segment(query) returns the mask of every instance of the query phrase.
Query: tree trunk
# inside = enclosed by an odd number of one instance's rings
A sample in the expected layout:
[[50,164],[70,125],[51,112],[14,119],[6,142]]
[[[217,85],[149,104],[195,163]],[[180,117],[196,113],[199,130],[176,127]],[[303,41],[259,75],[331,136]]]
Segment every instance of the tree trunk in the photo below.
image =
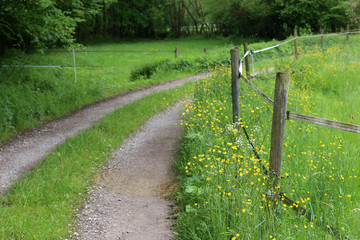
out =
[[103,1],[103,37],[105,40],[107,33],[107,20],[106,7],[106,3],[107,2]]
[[197,21],[196,20],[189,10],[189,9],[186,5],[184,1],[182,1],[183,8],[185,8],[185,9],[193,21],[195,26],[196,26],[196,35],[198,32],[197,25]]

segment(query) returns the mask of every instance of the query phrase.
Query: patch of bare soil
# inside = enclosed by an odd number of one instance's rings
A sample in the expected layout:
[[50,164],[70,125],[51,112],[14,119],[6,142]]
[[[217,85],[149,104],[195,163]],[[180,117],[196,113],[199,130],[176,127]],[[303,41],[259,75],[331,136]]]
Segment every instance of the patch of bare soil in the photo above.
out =
[[182,128],[176,124],[181,119],[180,106],[176,106],[168,109],[150,119],[142,129],[132,135],[113,155],[112,159],[96,178],[96,183],[91,192],[89,201],[79,216],[80,220],[79,229],[76,234],[79,239],[85,239],[154,240],[172,239],[170,227],[169,212],[171,204],[167,197],[170,189],[174,182],[173,161],[177,154],[177,149],[182,133]]
[[162,91],[180,86],[187,81],[203,78],[205,74],[180,79],[170,82],[135,91],[122,95],[97,103],[93,104],[78,111],[66,117],[46,123],[34,130],[24,134],[20,134],[10,141],[0,146],[0,195],[4,194],[11,184],[30,170],[58,145],[64,142],[67,137],[74,136],[82,130],[91,127],[95,122],[100,120],[104,115],[136,100],[155,91]]

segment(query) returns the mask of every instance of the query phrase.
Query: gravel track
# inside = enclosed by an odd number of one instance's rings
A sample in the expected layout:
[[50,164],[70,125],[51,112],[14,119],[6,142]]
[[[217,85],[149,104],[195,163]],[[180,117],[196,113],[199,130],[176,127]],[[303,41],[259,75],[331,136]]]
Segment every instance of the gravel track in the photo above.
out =
[[134,91],[100,102],[92,104],[63,118],[51,121],[44,124],[31,131],[18,135],[6,143],[0,146],[0,195],[4,194],[8,188],[12,185],[12,183],[20,178],[29,171],[58,145],[62,143],[69,137],[76,135],[81,130],[89,128],[96,122],[103,118],[105,114],[109,113],[123,106],[152,93],[166,90],[183,85],[185,82],[205,77],[205,74],[194,76],[173,81],[143,89]]
[[80,221],[79,228],[75,233],[76,239],[108,239],[133,240],[137,239],[148,240],[159,240],[172,239],[169,213],[172,203],[168,199],[169,190],[174,189],[175,176],[173,172],[173,161],[177,154],[177,148],[182,135],[182,127],[176,124],[181,119],[180,104],[152,117],[141,129],[126,140],[120,148],[115,151],[110,161],[97,176],[89,200],[79,216]]

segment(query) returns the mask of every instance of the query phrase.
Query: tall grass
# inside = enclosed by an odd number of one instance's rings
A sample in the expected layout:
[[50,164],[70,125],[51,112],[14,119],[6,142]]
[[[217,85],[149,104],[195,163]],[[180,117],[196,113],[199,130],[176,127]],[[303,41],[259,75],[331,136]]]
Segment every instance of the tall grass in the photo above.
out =
[[[180,185],[177,199],[180,209],[177,234],[180,239],[330,239],[349,237],[354,240],[360,237],[360,230],[358,226],[360,198],[357,190],[360,186],[359,176],[360,164],[359,135],[301,122],[291,120],[286,123],[286,130],[282,168],[281,191],[296,203],[291,207],[282,202],[275,203],[269,200],[268,177],[264,172],[262,166],[268,169],[272,112],[272,107],[249,87],[245,83],[241,83],[241,125],[232,125],[230,71],[226,68],[219,73],[197,84],[193,102],[184,110],[192,113],[184,123],[187,130],[181,150],[182,154],[177,161]],[[290,67],[290,84],[288,109],[295,112],[352,123],[360,124],[359,99],[359,47],[356,43],[349,46],[341,44],[323,52],[316,46],[311,47],[312,51],[303,51],[297,62],[293,63],[292,59],[274,60],[277,71],[283,71]],[[252,80],[260,89],[272,97],[274,89],[274,79],[268,81],[260,80]],[[261,164],[254,154],[241,127],[246,129],[250,138],[261,158]],[[310,220],[293,210],[299,205],[313,216]]]

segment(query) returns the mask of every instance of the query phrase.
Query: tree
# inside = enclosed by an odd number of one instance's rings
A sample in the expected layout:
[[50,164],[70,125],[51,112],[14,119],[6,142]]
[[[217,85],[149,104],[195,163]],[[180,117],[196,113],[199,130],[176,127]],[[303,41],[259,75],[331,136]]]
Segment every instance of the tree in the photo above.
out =
[[282,26],[278,30],[282,35],[287,36],[291,34],[294,27],[301,28],[307,28],[313,32],[317,32],[321,28],[325,28],[329,31],[335,31],[349,23],[353,15],[350,8],[350,1],[334,0],[313,1],[309,0],[277,0],[272,3],[272,9],[278,22],[283,23]]
[[167,0],[109,0],[100,2],[100,10],[97,15],[90,15],[86,16],[86,21],[78,24],[76,32],[77,32],[77,38],[81,40],[87,38],[98,39],[106,37],[116,38],[141,37],[156,37],[158,32],[166,31],[168,25],[166,22],[166,17],[168,2]]
[[207,20],[212,24],[220,25],[221,33],[225,35],[240,35],[248,37],[250,36],[255,37],[266,37],[270,35],[271,30],[269,18],[271,11],[269,4],[265,1],[261,0],[222,0],[220,5],[217,0],[202,0]]
[[349,23],[354,17],[358,5],[356,0],[347,1],[341,0],[324,0],[320,1],[310,0],[222,0],[220,5],[218,0],[201,0],[206,14],[207,21],[221,26],[222,34],[229,35],[240,35],[248,37],[256,37],[283,38],[292,34],[294,27],[316,32],[321,28],[326,28],[330,31],[335,31]]
[[37,0],[35,1],[21,0],[16,1],[12,0],[0,0],[0,45],[2,52],[8,47],[17,47],[25,49],[30,46],[40,48],[53,44],[71,44],[74,40],[73,35],[75,28],[79,22],[83,21],[86,15],[96,14],[99,9],[98,0]]
[[360,28],[360,2],[357,0],[352,0],[351,3],[351,11],[353,12],[353,16],[354,16],[352,20],[351,21],[352,24]]

